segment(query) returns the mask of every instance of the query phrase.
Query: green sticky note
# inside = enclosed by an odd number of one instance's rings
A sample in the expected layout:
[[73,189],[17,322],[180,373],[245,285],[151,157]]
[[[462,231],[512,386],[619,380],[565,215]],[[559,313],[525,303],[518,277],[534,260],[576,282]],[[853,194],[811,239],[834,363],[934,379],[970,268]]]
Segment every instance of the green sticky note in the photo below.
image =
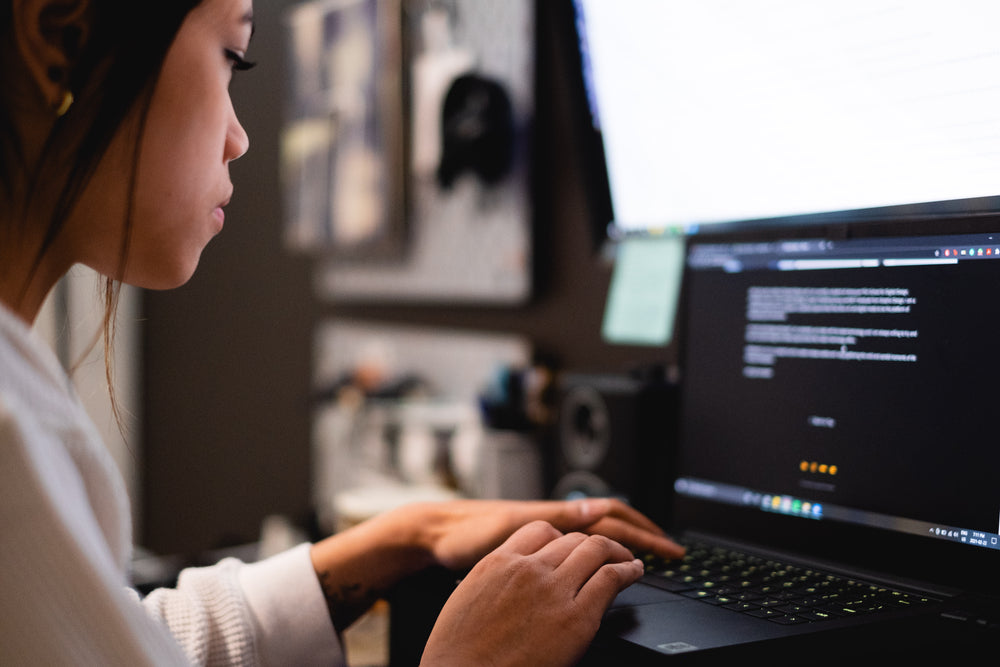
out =
[[684,257],[684,240],[682,236],[670,235],[661,237],[637,237],[622,240],[618,247],[602,327],[603,337],[610,343],[644,345],[665,345],[672,340],[677,304],[679,299]]

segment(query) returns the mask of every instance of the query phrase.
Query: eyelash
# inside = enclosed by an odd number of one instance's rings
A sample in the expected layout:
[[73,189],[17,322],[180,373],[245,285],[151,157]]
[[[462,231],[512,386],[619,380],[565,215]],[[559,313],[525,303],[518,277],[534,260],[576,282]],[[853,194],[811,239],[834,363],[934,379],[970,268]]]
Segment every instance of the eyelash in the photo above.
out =
[[231,62],[233,71],[246,71],[252,69],[256,64],[255,62],[251,62],[246,60],[236,52],[229,49],[224,50],[226,56]]

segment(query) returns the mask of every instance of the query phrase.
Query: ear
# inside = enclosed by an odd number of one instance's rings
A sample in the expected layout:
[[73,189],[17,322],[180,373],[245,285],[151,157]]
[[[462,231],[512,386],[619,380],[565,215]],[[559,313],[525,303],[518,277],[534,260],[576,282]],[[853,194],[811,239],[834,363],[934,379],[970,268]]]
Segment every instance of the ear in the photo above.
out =
[[90,0],[12,0],[14,33],[18,50],[44,101],[53,109],[58,108],[71,90],[72,74],[90,31]]

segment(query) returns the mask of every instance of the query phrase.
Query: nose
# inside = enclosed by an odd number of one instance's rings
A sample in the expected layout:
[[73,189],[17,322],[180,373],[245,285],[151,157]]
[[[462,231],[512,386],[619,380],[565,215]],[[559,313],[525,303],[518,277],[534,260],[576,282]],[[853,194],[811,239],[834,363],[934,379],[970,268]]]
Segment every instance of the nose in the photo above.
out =
[[226,138],[226,143],[224,151],[224,158],[227,163],[242,157],[249,150],[249,139],[248,135],[236,116],[235,112],[231,110],[231,115]]

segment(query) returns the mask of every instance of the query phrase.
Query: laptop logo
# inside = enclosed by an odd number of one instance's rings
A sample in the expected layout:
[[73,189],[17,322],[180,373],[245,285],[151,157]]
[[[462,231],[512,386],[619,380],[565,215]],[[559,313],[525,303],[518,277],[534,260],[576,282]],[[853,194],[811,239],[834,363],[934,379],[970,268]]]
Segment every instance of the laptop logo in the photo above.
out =
[[656,648],[661,652],[669,654],[675,654],[698,650],[698,647],[682,641],[659,644]]

